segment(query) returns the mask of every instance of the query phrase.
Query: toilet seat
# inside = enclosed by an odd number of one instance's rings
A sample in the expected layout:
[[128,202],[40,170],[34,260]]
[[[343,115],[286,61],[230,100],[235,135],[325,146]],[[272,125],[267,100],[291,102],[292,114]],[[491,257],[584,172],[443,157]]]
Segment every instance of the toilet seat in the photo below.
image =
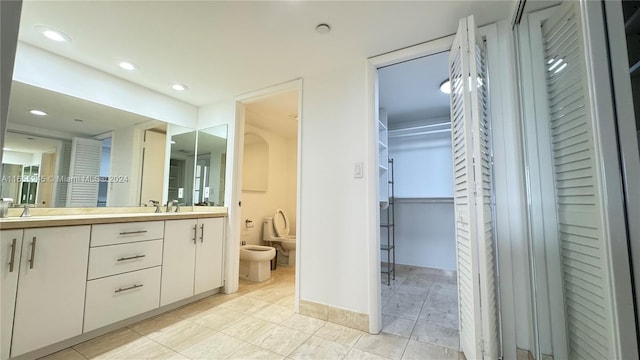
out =
[[287,216],[282,209],[277,209],[274,215],[273,220],[273,226],[276,233],[278,237],[286,237],[289,233],[290,230],[289,225],[289,220]]

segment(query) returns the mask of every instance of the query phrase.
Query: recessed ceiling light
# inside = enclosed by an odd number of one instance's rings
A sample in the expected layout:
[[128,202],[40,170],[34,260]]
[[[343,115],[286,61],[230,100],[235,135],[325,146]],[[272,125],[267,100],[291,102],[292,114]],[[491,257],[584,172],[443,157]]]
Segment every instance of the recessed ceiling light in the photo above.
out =
[[3,150],[6,151],[11,151],[12,149],[7,147],[3,147]]
[[172,88],[177,91],[184,91],[188,89],[188,87],[186,85],[178,83],[176,83],[172,85]]
[[69,36],[58,30],[56,30],[46,26],[39,25],[35,28],[46,37],[51,40],[58,42],[70,42],[71,40]]
[[125,61],[123,61],[119,63],[119,66],[123,69],[130,71],[137,70],[138,68],[135,64]]
[[326,23],[322,23],[316,26],[316,30],[318,33],[325,34],[330,32],[331,31],[331,27],[327,24]]
[[31,109],[33,110],[30,110],[30,113],[34,115],[41,116],[46,116],[47,114],[46,112],[39,110],[35,109]]
[[450,81],[447,79],[440,84],[439,88],[442,93],[449,94],[451,93],[451,88]]

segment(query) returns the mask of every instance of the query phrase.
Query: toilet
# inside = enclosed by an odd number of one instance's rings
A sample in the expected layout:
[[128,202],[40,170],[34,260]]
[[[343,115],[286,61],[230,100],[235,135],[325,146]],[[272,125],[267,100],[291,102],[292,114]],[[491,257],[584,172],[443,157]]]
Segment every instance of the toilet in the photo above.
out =
[[273,247],[254,245],[244,245],[240,247],[240,270],[239,268],[240,277],[249,280],[249,281],[260,282],[270,279],[271,275],[271,270],[270,261],[276,256],[276,251]]
[[296,254],[296,235],[290,235],[290,222],[285,212],[281,209],[277,209],[273,217],[266,217],[263,226],[263,240],[277,249],[277,264],[285,266],[295,266]]

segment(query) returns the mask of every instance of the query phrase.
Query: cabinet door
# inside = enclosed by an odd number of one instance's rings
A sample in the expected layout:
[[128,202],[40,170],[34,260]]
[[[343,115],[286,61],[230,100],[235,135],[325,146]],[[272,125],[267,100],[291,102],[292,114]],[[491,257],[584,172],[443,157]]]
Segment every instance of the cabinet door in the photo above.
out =
[[90,226],[60,227],[32,229],[24,230],[23,253],[20,264],[20,275],[17,294],[12,347],[12,356],[16,356],[77,335],[82,333],[85,294],[90,232]]
[[162,306],[192,296],[194,289],[194,271],[195,265],[197,221],[193,219],[185,220],[171,220],[165,222],[165,228],[163,254],[161,294],[160,305]]
[[0,232],[0,263],[1,268],[0,275],[2,298],[1,318],[0,341],[1,348],[0,353],[0,359],[4,360],[9,358],[11,340],[17,287],[20,258],[22,246],[23,230],[5,230]]
[[198,219],[198,228],[199,236],[197,240],[197,246],[195,268],[195,282],[194,293],[197,294],[223,286],[223,250],[224,228],[224,218]]

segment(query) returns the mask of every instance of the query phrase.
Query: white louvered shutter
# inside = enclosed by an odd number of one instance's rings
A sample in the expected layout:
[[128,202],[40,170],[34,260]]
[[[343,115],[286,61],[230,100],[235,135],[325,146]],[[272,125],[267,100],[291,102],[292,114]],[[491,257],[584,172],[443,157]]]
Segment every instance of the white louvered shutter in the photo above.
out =
[[478,251],[482,332],[482,341],[483,359],[496,359],[501,355],[500,344],[496,268],[497,258],[494,231],[492,164],[492,148],[489,109],[486,49],[484,42],[480,37],[476,28],[473,16],[468,16],[467,21],[468,29],[470,70],[472,119],[472,123],[475,193]]
[[473,240],[473,235],[476,231],[475,226],[475,208],[473,204],[473,195],[471,174],[473,168],[471,128],[471,113],[468,88],[468,77],[469,71],[467,29],[466,19],[462,19],[460,24],[451,49],[449,63],[451,95],[452,148],[454,163],[454,187],[455,229],[457,260],[460,337],[460,347],[468,359],[477,359],[477,344],[481,337],[480,323],[476,318],[479,314],[479,285],[477,281],[477,262],[474,254],[477,254],[477,245]]
[[455,228],[458,271],[458,282],[460,326],[460,346],[467,359],[497,359],[500,353],[500,346],[495,265],[496,261],[493,231],[491,169],[491,146],[484,42],[477,36],[473,16],[461,20],[450,54],[449,66],[450,72],[451,96],[452,146],[454,162],[454,197],[456,224]]
[[607,259],[602,221],[604,208],[601,203],[601,188],[595,167],[594,136],[588,102],[585,65],[578,5],[572,1],[560,7],[551,17],[544,22],[541,29],[545,59],[545,71],[553,172],[556,201],[559,245],[562,277],[569,355],[570,359],[612,359],[616,357],[613,332],[614,322],[611,287],[608,274],[610,267]]
[[67,198],[67,207],[93,207],[97,206],[98,197],[100,168],[102,143],[98,140],[79,138],[74,138],[72,142],[71,158],[69,175],[71,181],[68,185]]

